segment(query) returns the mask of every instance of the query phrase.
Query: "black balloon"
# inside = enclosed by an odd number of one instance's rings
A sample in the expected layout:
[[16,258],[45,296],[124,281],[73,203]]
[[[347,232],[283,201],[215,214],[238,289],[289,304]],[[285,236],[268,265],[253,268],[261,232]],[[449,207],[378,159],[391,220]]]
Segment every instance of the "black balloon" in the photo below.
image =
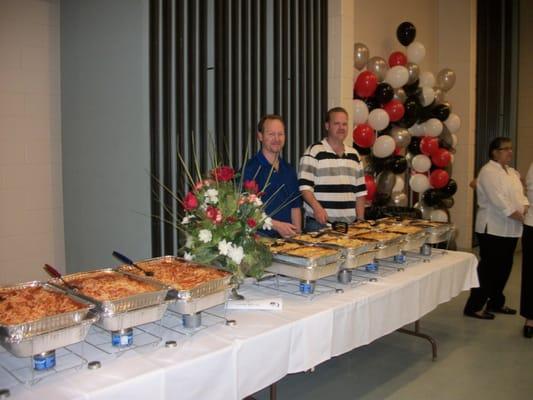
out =
[[371,152],[371,147],[367,148],[365,148],[358,146],[354,141],[353,143],[353,147],[357,150],[360,155],[369,155]]
[[416,36],[416,30],[415,26],[411,23],[407,21],[400,23],[397,29],[396,35],[398,40],[403,46],[407,46],[412,43]]
[[383,135],[389,135],[391,131],[394,126],[392,123],[388,123],[390,124],[382,130],[381,131],[377,131],[377,137],[379,137]]
[[404,108],[405,112],[403,117],[399,124],[400,125],[407,128],[411,127],[415,123],[419,120],[421,111],[421,107],[418,101],[414,98],[408,98],[404,104]]
[[413,155],[417,155],[421,153],[420,147],[421,137],[415,136],[414,135],[411,139],[411,141],[407,148],[409,152],[413,154]]
[[394,90],[390,84],[384,82],[377,85],[374,96],[379,103],[383,104],[387,103],[393,99],[394,95]]
[[380,102],[374,97],[370,97],[364,100],[364,101],[368,108],[369,112],[377,108],[380,108],[381,106]]
[[432,112],[435,106],[435,102],[434,100],[431,104],[425,107],[420,107],[420,109],[418,121],[420,123],[424,122],[431,118],[432,118]]
[[410,84],[407,84],[403,86],[403,88],[407,96],[410,97],[417,96],[418,98],[419,93],[421,90],[421,88],[419,88],[419,79],[417,79],[417,80]]
[[453,196],[457,191],[457,184],[455,180],[454,179],[450,179],[447,185],[441,189],[440,190],[445,198]]
[[431,111],[431,116],[438,119],[443,122],[448,118],[450,113],[450,109],[447,105],[443,104],[437,104],[439,105],[434,106]]
[[440,206],[448,209],[452,208],[454,204],[454,200],[453,197],[447,197],[449,198],[445,198],[440,201]]
[[402,156],[394,156],[387,159],[386,164],[386,168],[388,169],[395,174],[400,174],[406,171],[408,164],[406,158]]
[[431,207],[438,205],[442,199],[442,195],[438,190],[432,189],[428,189],[423,193],[422,198],[423,202],[427,205]]
[[381,172],[386,169],[386,158],[380,158],[372,156],[370,156],[368,165],[369,164],[372,168],[373,170],[376,174]]
[[[448,129],[445,125],[443,125],[443,129],[441,134],[440,134],[438,138],[439,140],[439,147],[445,148],[447,150],[451,150],[453,149],[452,144],[453,146],[453,139],[452,135]],[[447,164],[451,166],[451,163]]]
[[389,201],[391,197],[391,195],[390,194],[382,193],[376,193],[373,201],[373,205],[378,206],[382,206],[386,205]]

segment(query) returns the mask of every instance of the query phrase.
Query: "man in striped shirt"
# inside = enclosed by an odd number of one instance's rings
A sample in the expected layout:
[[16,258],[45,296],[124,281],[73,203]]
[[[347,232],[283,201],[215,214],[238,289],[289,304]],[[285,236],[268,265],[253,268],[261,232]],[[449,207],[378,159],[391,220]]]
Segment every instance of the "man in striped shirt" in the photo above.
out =
[[307,148],[300,160],[299,173],[299,188],[305,203],[304,208],[306,216],[305,231],[315,231],[324,227],[327,222],[334,222],[338,221],[350,223],[357,219],[364,219],[364,210],[366,191],[363,168],[357,151],[353,148],[344,144],[348,131],[348,115],[345,109],[338,107],[330,109],[327,113],[325,125],[327,136],[321,142],[314,144]]

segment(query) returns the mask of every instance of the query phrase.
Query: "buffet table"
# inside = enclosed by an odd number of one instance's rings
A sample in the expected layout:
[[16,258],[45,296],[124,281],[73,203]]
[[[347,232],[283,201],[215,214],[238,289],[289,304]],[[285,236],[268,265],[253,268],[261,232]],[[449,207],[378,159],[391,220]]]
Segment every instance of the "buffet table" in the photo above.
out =
[[[34,385],[20,385],[11,389],[11,398],[38,399],[48,398],[61,399],[166,399],[170,398],[191,399],[241,399],[279,380],[288,374],[305,371],[331,358],[368,343],[418,319],[465,290],[478,286],[475,255],[468,253],[450,251],[425,263],[419,262],[389,276],[352,288],[346,288],[344,292],[321,295],[311,299],[278,292],[252,284],[246,285],[239,290],[248,298],[283,297],[283,311],[258,311],[244,310],[224,311],[223,305],[211,310],[215,313],[237,321],[235,326],[216,324],[191,336],[182,335],[177,341],[177,347],[149,346],[125,352],[120,356],[102,362],[101,368],[93,370],[84,368],[51,376]],[[87,360],[92,361],[91,354],[87,351]]]

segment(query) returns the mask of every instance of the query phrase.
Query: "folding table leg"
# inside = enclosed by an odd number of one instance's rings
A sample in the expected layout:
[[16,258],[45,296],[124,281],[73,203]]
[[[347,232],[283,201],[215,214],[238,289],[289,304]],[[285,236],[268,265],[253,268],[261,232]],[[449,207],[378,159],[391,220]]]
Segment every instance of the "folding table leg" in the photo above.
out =
[[437,344],[435,339],[429,335],[420,332],[420,320],[418,320],[414,322],[414,328],[416,329],[412,330],[404,328],[397,329],[398,332],[418,337],[425,339],[429,341],[432,347],[432,360],[435,361],[437,357]]

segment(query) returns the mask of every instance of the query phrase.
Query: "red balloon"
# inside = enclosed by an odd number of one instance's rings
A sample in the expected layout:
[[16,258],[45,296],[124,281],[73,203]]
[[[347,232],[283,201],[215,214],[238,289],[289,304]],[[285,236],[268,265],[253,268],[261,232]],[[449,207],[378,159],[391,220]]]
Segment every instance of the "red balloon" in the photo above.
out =
[[449,180],[449,176],[448,172],[442,169],[434,169],[436,170],[432,171],[429,179],[431,184],[433,188],[435,188],[439,189],[444,187],[448,184]]
[[438,139],[434,137],[425,136],[421,139],[420,144],[420,149],[423,154],[430,156],[439,149],[439,144]]
[[390,121],[394,122],[398,121],[403,118],[405,111],[404,105],[398,100],[397,99],[393,99],[384,105],[383,108],[387,113],[389,115]]
[[435,165],[442,168],[446,167],[450,162],[451,160],[451,155],[449,151],[445,149],[441,148],[439,148],[431,155],[431,159],[434,165]]
[[398,52],[393,52],[389,57],[389,65],[390,67],[399,66],[397,65],[405,66],[407,63],[407,58],[405,54],[401,52],[397,51]]
[[376,137],[374,129],[368,124],[358,124],[353,131],[353,141],[359,146],[363,148],[369,148],[374,144]]
[[403,152],[403,148],[399,147],[396,147],[394,151],[394,155],[401,156]]
[[369,175],[365,175],[365,183],[367,192],[366,199],[371,202],[372,202],[375,196],[377,189],[376,183],[373,177]]
[[372,96],[376,89],[378,83],[377,78],[375,74],[369,71],[364,71],[359,74],[357,78],[354,86],[354,90],[358,96],[362,98],[366,98]]

